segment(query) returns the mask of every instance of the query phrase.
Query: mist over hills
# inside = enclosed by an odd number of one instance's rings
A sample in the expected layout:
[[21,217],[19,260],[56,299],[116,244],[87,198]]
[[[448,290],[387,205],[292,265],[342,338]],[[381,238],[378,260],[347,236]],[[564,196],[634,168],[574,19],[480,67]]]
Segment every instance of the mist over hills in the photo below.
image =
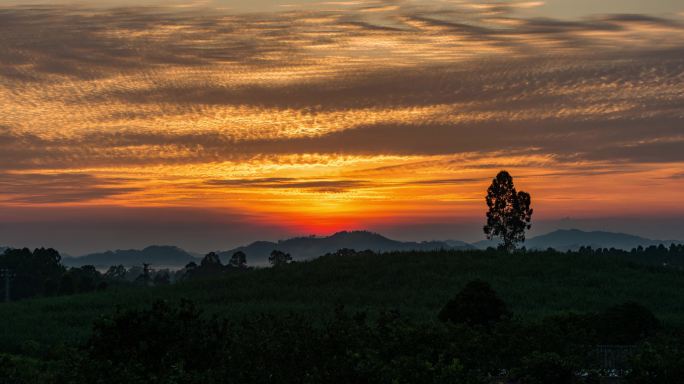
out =
[[[226,264],[234,252],[241,251],[247,255],[248,265],[263,266],[268,265],[268,258],[273,249],[292,254],[293,260],[308,260],[346,248],[359,251],[370,250],[377,252],[404,251],[427,251],[443,249],[463,250],[468,249],[484,249],[497,246],[497,242],[485,240],[471,244],[456,240],[414,242],[393,240],[376,233],[365,231],[348,231],[336,233],[330,236],[313,236],[292,238],[275,242],[269,241],[258,241],[226,251],[218,252],[222,262]],[[589,246],[593,248],[612,248],[628,250],[641,246],[645,247],[661,245],[682,244],[677,240],[654,240],[629,234],[598,231],[587,232],[575,229],[569,230],[558,230],[528,239],[524,245],[529,249],[541,249],[553,248],[560,251],[576,250],[583,246]],[[200,262],[201,256],[174,246],[161,246],[155,245],[139,250],[120,250],[89,254],[81,257],[63,256],[63,263],[67,266],[93,265],[100,268],[121,264],[128,267],[148,263],[157,268],[181,268],[190,262]]]
[[198,263],[199,259],[190,253],[178,247],[153,245],[140,250],[116,250],[90,254],[79,257],[63,257],[62,263],[67,266],[72,266],[93,265],[98,268],[105,268],[112,265],[124,265],[125,267],[138,266],[144,263],[148,263],[156,267],[181,267],[193,261]]
[[[639,246],[645,247],[663,245],[668,246],[671,244],[680,244],[683,242],[676,240],[655,240],[629,234],[600,231],[584,231],[576,229],[571,229],[567,230],[558,230],[542,235],[530,238],[523,244],[526,248],[544,250],[548,248],[553,248],[559,251],[576,250],[583,246],[585,247],[600,248],[613,248],[625,250],[630,250]],[[482,249],[489,247],[496,247],[497,241],[484,240],[472,244],[477,248]]]

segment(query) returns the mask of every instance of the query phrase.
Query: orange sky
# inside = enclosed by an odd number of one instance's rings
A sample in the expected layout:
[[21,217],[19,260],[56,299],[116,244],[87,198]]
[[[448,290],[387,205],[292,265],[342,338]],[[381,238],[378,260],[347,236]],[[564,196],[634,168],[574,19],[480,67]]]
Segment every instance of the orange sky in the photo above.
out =
[[[644,15],[594,16],[574,21],[532,18],[519,12],[520,3],[489,5],[373,1],[334,10],[292,10],[237,15],[224,10],[140,8],[90,9],[84,6],[0,7],[0,212],[26,212],[36,223],[42,220],[33,208],[72,209],[78,213],[105,206],[126,209],[189,209],[233,215],[252,228],[276,224],[281,233],[250,229],[248,239],[264,234],[330,233],[341,229],[408,227],[403,236],[411,238],[411,225],[478,221],[484,214],[483,194],[492,177],[502,168],[511,171],[519,188],[531,192],[537,220],[637,217],[684,217],[681,201],[684,171],[684,26],[679,15],[667,20]],[[22,237],[16,234],[0,239],[6,245]]]

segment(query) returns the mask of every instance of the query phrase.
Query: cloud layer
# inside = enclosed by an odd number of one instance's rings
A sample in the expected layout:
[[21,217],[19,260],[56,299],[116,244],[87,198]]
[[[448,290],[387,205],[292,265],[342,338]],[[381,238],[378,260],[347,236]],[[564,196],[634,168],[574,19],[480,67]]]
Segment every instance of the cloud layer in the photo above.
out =
[[[511,169],[535,191],[551,216],[597,212],[608,216],[626,210],[622,192],[640,196],[638,204],[656,212],[667,212],[681,189],[684,160],[684,26],[681,19],[666,19],[643,15],[609,15],[573,21],[522,17],[519,10],[536,5],[529,2],[487,3],[390,1],[386,0],[288,7],[277,13],[239,14],[212,8],[92,8],[68,6],[17,6],[0,8],[0,199],[7,205],[122,204],[132,206],[221,206],[263,218],[284,217],[295,225],[310,221],[327,228],[389,217],[446,216],[445,210],[467,215],[477,211],[482,188],[499,168]],[[591,185],[592,194],[580,189]]]

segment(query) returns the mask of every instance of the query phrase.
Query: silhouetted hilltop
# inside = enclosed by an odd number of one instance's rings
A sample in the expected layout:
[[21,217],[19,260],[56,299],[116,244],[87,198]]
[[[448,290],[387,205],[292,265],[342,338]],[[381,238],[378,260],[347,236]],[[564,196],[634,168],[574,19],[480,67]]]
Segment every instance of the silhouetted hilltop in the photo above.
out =
[[[680,241],[672,240],[665,241],[661,240],[654,240],[629,234],[600,231],[585,231],[574,229],[568,230],[558,230],[528,239],[523,245],[529,249],[542,249],[553,248],[560,251],[576,250],[583,246],[585,247],[600,248],[613,248],[626,250],[630,250],[639,246],[645,247],[663,244],[667,246],[673,243],[680,244]],[[482,240],[473,244],[478,248],[484,249],[490,246],[496,247],[497,241]]]
[[401,251],[425,251],[443,249],[475,249],[472,245],[459,241],[452,240],[446,241],[404,242],[390,239],[379,234],[366,231],[346,231],[336,233],[328,237],[300,237],[274,242],[259,241],[251,244],[220,253],[221,257],[224,262],[229,259],[232,254],[238,251],[246,252],[248,263],[253,265],[266,264],[270,253],[275,249],[291,254],[294,260],[305,260],[310,259],[345,248],[359,251],[366,250],[372,250],[378,252]]
[[199,259],[183,249],[173,246],[163,246],[153,245],[140,250],[124,250],[108,251],[100,253],[95,253],[79,257],[65,257],[62,261],[64,265],[69,266],[93,265],[97,267],[106,267],[121,264],[127,267],[148,263],[155,267],[182,267],[192,261],[198,262]]

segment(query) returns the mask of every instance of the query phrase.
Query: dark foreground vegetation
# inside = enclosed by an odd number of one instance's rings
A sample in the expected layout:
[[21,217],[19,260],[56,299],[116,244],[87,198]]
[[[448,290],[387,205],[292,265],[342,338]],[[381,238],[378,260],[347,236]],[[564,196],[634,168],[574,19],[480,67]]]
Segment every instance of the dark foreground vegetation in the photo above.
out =
[[[679,383],[684,374],[684,312],[684,272],[675,267],[646,259],[647,252],[597,251],[585,249],[580,252],[544,252],[458,251],[374,254],[370,252],[343,251],[306,263],[284,263],[270,269],[220,268],[168,285],[111,285],[102,291],[18,301],[0,306],[0,382],[15,383],[394,383],[486,383],[490,382],[549,383],[597,382],[599,376],[622,376],[627,383]],[[659,250],[673,264],[682,257],[680,248]]]

